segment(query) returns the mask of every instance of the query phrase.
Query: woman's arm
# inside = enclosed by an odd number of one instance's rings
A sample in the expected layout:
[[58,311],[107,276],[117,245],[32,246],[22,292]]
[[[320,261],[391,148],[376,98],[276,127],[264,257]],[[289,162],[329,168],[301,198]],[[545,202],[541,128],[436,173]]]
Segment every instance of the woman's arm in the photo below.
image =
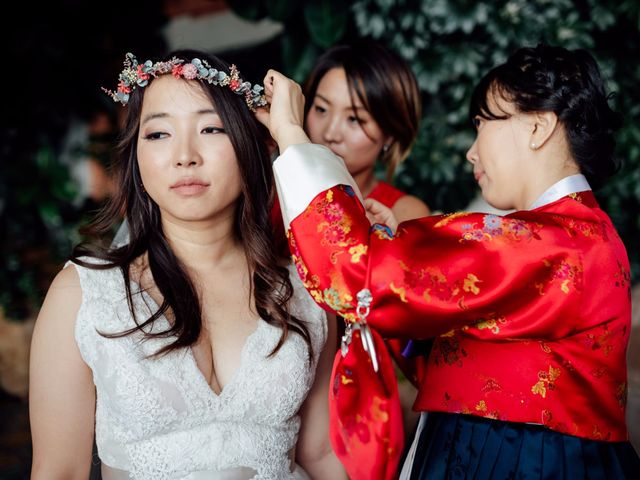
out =
[[292,255],[304,285],[319,305],[352,321],[356,321],[357,293],[367,286],[372,295],[368,323],[386,337],[423,339],[445,334],[453,329],[476,325],[464,333],[490,339],[556,336],[568,334],[574,326],[570,322],[559,327],[557,317],[573,318],[581,297],[582,255],[567,229],[578,220],[589,231],[598,231],[598,217],[571,199],[564,201],[558,215],[540,211],[522,211],[502,217],[488,214],[462,212],[446,215],[424,217],[399,224],[395,234],[386,226],[370,225],[361,196],[342,160],[325,147],[311,144],[302,134],[299,87],[292,81],[271,70],[264,88],[272,100],[270,113],[262,111],[258,117],[269,129],[280,148],[281,155],[274,163],[275,182]]
[[296,453],[296,460],[313,479],[339,480],[347,478],[346,472],[332,450],[329,438],[329,423],[328,394],[333,361],[335,355],[336,335],[336,320],[334,315],[328,315],[328,334],[324,349],[321,354],[318,362],[314,384],[302,408],[301,415],[301,426]]
[[427,205],[417,197],[410,195],[405,195],[399,199],[393,206],[392,211],[397,219],[398,223],[423,217],[430,215],[430,211]]
[[90,471],[94,430],[95,406],[95,392],[91,371],[82,359],[74,335],[75,324],[82,297],[79,278],[75,268],[65,268],[55,278],[48,292],[35,325],[31,347],[29,408],[33,448],[32,479],[60,480],[87,479]]

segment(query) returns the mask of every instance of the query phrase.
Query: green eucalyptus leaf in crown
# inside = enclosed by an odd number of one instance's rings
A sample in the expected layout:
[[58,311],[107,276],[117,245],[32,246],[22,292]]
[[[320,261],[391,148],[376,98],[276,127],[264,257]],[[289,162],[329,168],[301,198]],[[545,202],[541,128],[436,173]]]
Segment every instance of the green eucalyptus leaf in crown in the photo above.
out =
[[252,86],[251,82],[243,81],[238,70],[235,65],[231,65],[229,74],[211,67],[206,61],[198,58],[192,59],[190,63],[176,57],[164,62],[153,62],[148,60],[140,64],[132,53],[127,53],[124,62],[124,70],[119,74],[117,91],[101,88],[116,102],[126,105],[129,100],[131,92],[136,88],[142,88],[148,85],[150,78],[170,73],[175,77],[190,80],[201,80],[216,86],[227,87],[233,92],[243,96],[248,107],[254,112],[256,108],[267,106],[267,101],[263,93],[263,87],[257,84]]

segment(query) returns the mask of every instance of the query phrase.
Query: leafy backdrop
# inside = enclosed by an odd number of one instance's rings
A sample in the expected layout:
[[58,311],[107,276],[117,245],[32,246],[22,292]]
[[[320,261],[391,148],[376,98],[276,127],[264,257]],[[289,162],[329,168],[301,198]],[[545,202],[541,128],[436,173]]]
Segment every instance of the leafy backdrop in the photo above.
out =
[[636,0],[505,0],[487,1],[463,0],[361,0],[349,2],[338,0],[239,0],[229,2],[237,13],[252,20],[267,16],[285,23],[285,32],[280,43],[285,71],[298,81],[303,81],[317,55],[331,45],[359,36],[370,36],[397,50],[413,66],[423,95],[423,116],[419,137],[410,157],[396,177],[399,186],[424,199],[432,209],[448,212],[465,207],[476,194],[476,186],[464,155],[473,140],[473,131],[467,121],[467,108],[472,89],[479,78],[493,66],[504,61],[515,49],[542,41],[570,48],[586,48],[594,54],[608,83],[608,89],[617,92],[612,105],[626,116],[624,126],[619,133],[617,154],[624,160],[624,167],[607,186],[596,192],[601,205],[611,216],[625,242],[631,261],[634,282],[640,279],[640,90],[640,3]]
[[[587,47],[599,60],[611,90],[619,92],[612,102],[627,118],[619,136],[618,154],[626,161],[623,169],[609,185],[596,193],[602,205],[613,218],[628,248],[634,280],[640,279],[640,63],[638,59],[640,40],[640,2],[631,0],[505,0],[487,1],[463,0],[229,0],[229,4],[239,15],[255,20],[266,17],[282,22],[286,29],[277,41],[276,58],[255,58],[255,63],[280,65],[287,74],[302,82],[319,53],[332,45],[364,34],[380,40],[398,51],[411,64],[419,80],[424,102],[424,113],[419,138],[411,156],[397,175],[398,185],[423,198],[434,210],[451,211],[465,207],[477,191],[464,155],[474,136],[465,118],[471,89],[480,76],[518,47],[543,40],[570,48]],[[44,4],[35,10],[25,2],[15,5],[18,12],[0,17],[0,34],[7,49],[4,57],[9,85],[5,90],[0,138],[0,245],[3,265],[0,269],[0,307],[12,318],[24,318],[41,300],[45,289],[76,238],[72,234],[82,213],[72,206],[74,188],[65,165],[59,161],[60,144],[68,124],[75,117],[83,118],[106,105],[95,85],[113,86],[113,75],[121,66],[122,52],[132,49],[144,57],[166,49],[159,31],[166,21],[157,2],[114,0],[97,15],[88,2],[69,0],[58,5]]]

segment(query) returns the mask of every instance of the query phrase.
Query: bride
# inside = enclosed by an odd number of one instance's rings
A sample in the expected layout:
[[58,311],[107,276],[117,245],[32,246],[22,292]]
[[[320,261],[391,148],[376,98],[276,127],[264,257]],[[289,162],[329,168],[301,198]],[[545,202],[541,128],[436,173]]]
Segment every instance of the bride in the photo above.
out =
[[267,133],[251,112],[265,102],[259,88],[242,81],[236,68],[202,52],[181,51],[161,61],[140,63],[129,53],[117,92],[107,92],[128,109],[116,172],[121,190],[87,231],[96,238],[105,237],[124,212],[128,220],[129,242],[112,248],[100,248],[100,243],[80,245],[53,281],[36,322],[31,351],[30,408],[33,444],[32,479],[87,479],[90,469],[94,433],[105,480],[138,479],[267,479],[346,478],[328,442],[328,388],[336,329],[306,292],[294,269],[275,257],[269,214],[274,184],[266,142]]

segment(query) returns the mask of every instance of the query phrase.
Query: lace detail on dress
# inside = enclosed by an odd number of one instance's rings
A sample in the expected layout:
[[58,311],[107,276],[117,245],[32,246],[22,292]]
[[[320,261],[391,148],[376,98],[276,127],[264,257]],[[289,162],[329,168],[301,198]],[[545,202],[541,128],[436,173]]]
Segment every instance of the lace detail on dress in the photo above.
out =
[[[219,471],[247,467],[257,472],[255,479],[277,479],[294,478],[289,453],[296,443],[300,424],[298,412],[313,382],[317,360],[327,338],[326,315],[313,301],[302,285],[293,267],[288,268],[295,292],[290,304],[291,312],[307,324],[312,338],[313,358],[309,358],[308,346],[299,335],[292,333],[275,356],[266,358],[280,338],[280,329],[260,320],[257,328],[247,339],[242,351],[239,369],[218,396],[213,392],[198,368],[191,349],[178,350],[159,358],[147,357],[171,340],[162,338],[146,339],[139,333],[120,338],[105,338],[97,332],[118,332],[132,327],[134,323],[128,308],[122,275],[119,269],[96,270],[74,265],[79,274],[83,297],[74,333],[82,356],[92,370],[96,391],[96,439],[100,458],[105,465],[129,472],[130,478],[154,480],[188,478],[190,472]],[[157,306],[146,293],[136,294],[137,286],[132,282],[135,310],[142,320]],[[161,317],[153,329],[165,329],[169,324]]]

